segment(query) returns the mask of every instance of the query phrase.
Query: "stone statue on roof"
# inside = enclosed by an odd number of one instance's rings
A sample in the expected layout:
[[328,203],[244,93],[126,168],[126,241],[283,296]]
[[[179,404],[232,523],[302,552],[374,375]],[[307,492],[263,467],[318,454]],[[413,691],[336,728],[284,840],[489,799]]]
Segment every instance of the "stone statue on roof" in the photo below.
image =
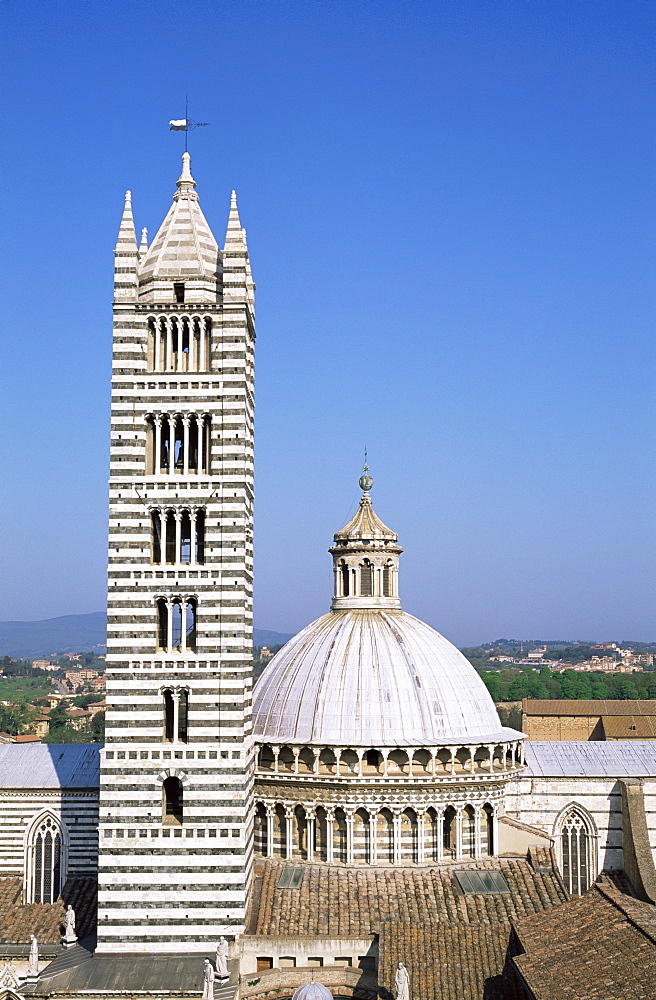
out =
[[214,996],[214,988],[215,974],[214,969],[209,959],[204,959],[203,988],[202,1000],[213,1000]]
[[217,945],[215,965],[216,967],[216,974],[219,979],[223,979],[228,978],[229,974],[227,965],[228,947],[228,943],[225,937],[221,936]]
[[30,934],[30,949],[29,954],[27,975],[29,978],[38,976],[38,943],[34,934]]
[[409,1000],[409,976],[408,971],[403,962],[399,962],[398,965],[395,976],[396,1000]]
[[65,916],[65,933],[64,940],[67,942],[73,942],[77,940],[76,929],[76,917],[75,912],[71,904],[68,904]]

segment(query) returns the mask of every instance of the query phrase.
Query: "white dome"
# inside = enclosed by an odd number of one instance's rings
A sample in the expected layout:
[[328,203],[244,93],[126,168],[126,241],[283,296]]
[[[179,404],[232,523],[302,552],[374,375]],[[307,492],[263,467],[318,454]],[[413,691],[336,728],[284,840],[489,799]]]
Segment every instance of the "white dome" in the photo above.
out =
[[428,625],[401,610],[360,609],[331,611],[303,629],[276,654],[265,669],[254,690],[253,717],[255,738],[260,742],[354,746],[416,746],[496,742],[518,738],[520,734],[502,727],[494,703],[479,675],[459,650]]
[[309,982],[299,987],[293,994],[292,1000],[333,1000],[333,995],[324,985],[318,982]]

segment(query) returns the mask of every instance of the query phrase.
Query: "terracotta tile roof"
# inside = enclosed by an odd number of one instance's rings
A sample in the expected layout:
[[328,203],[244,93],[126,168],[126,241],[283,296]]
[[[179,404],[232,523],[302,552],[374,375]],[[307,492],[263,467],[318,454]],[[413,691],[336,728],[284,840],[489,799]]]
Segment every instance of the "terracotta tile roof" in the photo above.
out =
[[546,914],[529,916],[516,922],[514,926],[522,954],[515,955],[514,964],[536,1000],[612,1000],[644,1000],[656,995],[656,907],[625,894],[605,876],[585,894]]
[[[503,924],[509,926],[513,920],[557,906],[569,898],[558,875],[551,871],[535,870],[528,861],[499,859],[428,868],[371,869],[321,864],[305,866],[305,876],[299,889],[278,889],[278,883],[283,869],[289,865],[282,861],[267,859],[258,865],[259,884],[253,894],[258,913],[251,913],[247,925],[257,935],[315,935],[341,937],[361,937],[377,932],[382,923],[389,920],[408,926],[443,924]],[[453,875],[455,867],[463,869],[497,870],[502,872],[511,891],[509,895],[463,895]]]
[[493,925],[485,924],[455,925],[440,927],[410,927],[389,922],[381,928],[379,947],[379,969],[378,976],[382,997],[394,990],[394,977],[398,961],[403,961],[408,969],[410,980],[410,995],[425,1000],[523,1000],[524,995],[508,971],[504,971],[511,929],[507,924]]
[[562,700],[550,699],[523,699],[522,710],[525,715],[550,716],[614,716],[633,715],[656,716],[656,700],[584,700],[566,699]]
[[76,924],[78,937],[84,937],[96,929],[97,881],[94,877],[68,879],[57,902],[50,904],[25,904],[21,903],[23,878],[19,876],[0,877],[0,942],[4,944],[28,943],[33,932],[40,943],[59,943],[61,939],[61,926],[66,905],[71,904],[76,912]]
[[602,723],[606,739],[656,739],[656,714],[653,716],[638,715],[620,716],[602,716]]

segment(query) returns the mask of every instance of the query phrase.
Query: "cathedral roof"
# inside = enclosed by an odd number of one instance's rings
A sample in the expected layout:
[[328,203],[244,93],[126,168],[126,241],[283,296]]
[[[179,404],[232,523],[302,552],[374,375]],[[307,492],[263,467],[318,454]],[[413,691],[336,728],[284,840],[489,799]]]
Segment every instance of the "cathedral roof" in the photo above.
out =
[[200,207],[195,183],[190,170],[190,156],[186,151],[183,155],[182,171],[177,183],[177,190],[173,197],[173,203],[156,236],[142,261],[139,271],[139,281],[141,285],[154,278],[167,278],[171,280],[183,280],[187,278],[202,278],[215,280],[221,269],[219,248]]
[[253,709],[254,734],[259,741],[365,746],[436,745],[504,741],[520,735],[502,727],[494,704],[479,675],[460,651],[429,625],[400,610],[352,609],[329,612],[302,630],[273,657],[255,687]]
[[99,783],[99,745],[79,744],[54,744],[28,743],[0,745],[0,788],[96,788]]

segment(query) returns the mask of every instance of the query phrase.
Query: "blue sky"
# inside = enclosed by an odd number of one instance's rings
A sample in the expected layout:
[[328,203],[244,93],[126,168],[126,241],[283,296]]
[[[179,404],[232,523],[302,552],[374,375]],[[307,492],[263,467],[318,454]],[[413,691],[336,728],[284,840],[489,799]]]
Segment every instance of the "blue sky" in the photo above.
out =
[[4,85],[2,371],[4,446],[2,619],[28,619],[99,610],[104,604],[112,253],[126,187],[132,189],[136,223],[154,233],[171,203],[183,138],[167,130],[168,119],[182,116],[187,92],[191,116],[211,123],[189,137],[203,212],[221,240],[232,186],[237,188],[258,287],[256,625],[292,632],[327,610],[332,580],[327,545],[355,508],[364,445],[369,451],[375,507],[404,545],[400,586],[404,606],[461,645],[505,637],[653,639],[654,288],[655,4],[626,1],[289,2],[281,0],[123,2],[7,0],[0,5]]

